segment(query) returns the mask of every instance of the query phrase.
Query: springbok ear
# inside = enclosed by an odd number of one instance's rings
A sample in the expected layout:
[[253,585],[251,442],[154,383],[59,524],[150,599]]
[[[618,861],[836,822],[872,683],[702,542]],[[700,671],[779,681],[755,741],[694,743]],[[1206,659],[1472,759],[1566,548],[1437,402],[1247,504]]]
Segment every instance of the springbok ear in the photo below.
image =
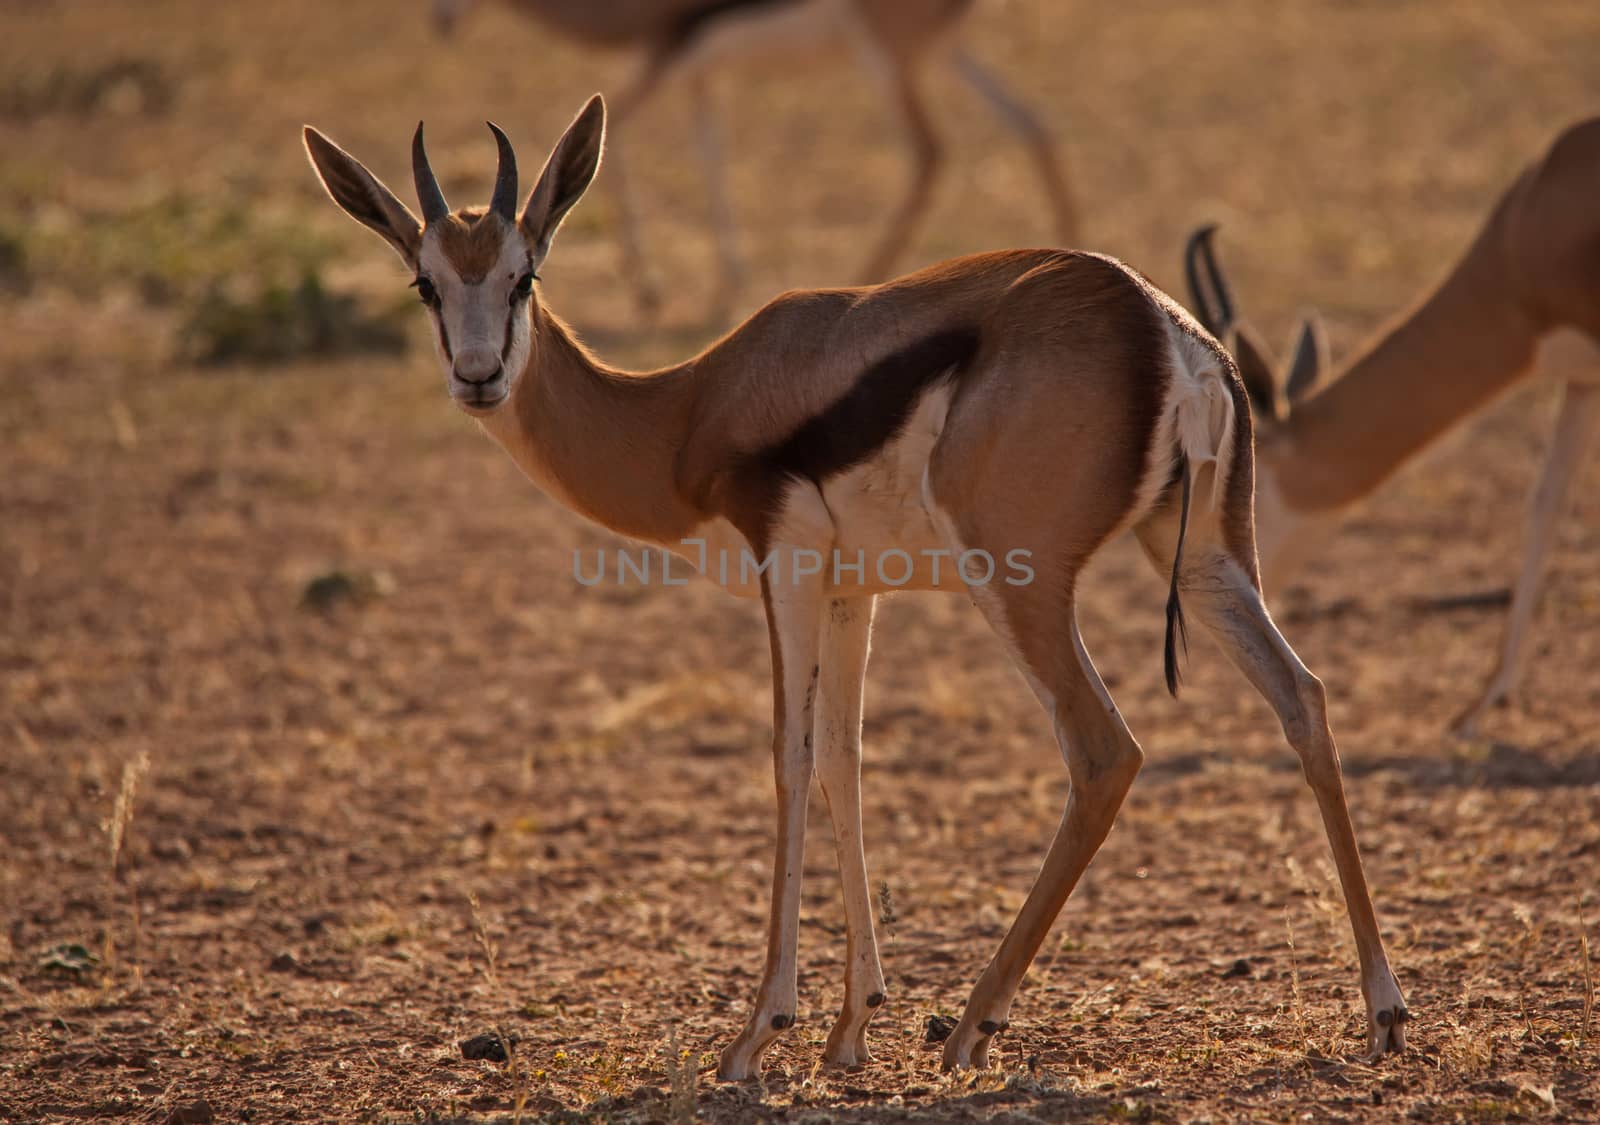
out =
[[605,133],[605,104],[597,93],[586,104],[555,146],[528,200],[519,223],[521,230],[533,247],[536,263],[543,260],[563,219],[588,188],[599,168]]
[[382,236],[411,268],[416,268],[422,226],[400,200],[356,159],[309,125],[303,131],[304,144],[311,163],[321,182],[334,202],[353,218]]
[[1304,319],[1294,347],[1286,381],[1286,394],[1288,405],[1292,407],[1316,386],[1328,365],[1325,335],[1319,319],[1312,315]]
[[1242,324],[1235,329],[1233,349],[1240,374],[1251,401],[1254,412],[1259,419],[1277,420],[1281,415],[1281,398],[1275,373],[1275,365],[1270,354],[1253,330],[1248,325]]

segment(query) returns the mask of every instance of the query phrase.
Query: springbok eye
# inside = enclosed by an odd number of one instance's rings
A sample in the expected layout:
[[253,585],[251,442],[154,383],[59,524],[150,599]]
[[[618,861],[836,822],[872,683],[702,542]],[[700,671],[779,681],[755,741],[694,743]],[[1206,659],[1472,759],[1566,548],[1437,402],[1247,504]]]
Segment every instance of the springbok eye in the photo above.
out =
[[530,299],[532,291],[532,286],[538,275],[530,271],[519,278],[512,292],[510,303],[513,305]]
[[440,301],[439,295],[431,280],[426,277],[420,276],[411,284],[417,289],[419,297],[423,304],[432,309],[438,309]]

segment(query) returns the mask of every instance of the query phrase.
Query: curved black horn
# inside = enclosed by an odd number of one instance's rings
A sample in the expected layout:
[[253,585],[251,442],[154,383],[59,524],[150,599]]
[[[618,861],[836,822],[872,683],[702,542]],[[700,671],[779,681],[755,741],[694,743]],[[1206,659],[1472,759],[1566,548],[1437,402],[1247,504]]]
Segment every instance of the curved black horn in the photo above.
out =
[[510,223],[515,223],[515,213],[518,191],[518,175],[515,155],[509,140],[503,131],[492,122],[486,122],[495,137],[498,148],[498,164],[496,181],[489,209]]
[[412,153],[414,182],[425,223],[432,223],[445,217],[449,212],[449,207],[428,162],[424,145],[423,125],[420,121],[413,139]]
[[[1197,228],[1189,237],[1185,250],[1185,273],[1195,313],[1207,330],[1218,336],[1225,335],[1234,326],[1234,308],[1230,291],[1217,262],[1211,240],[1217,229],[1217,224],[1210,223]],[[1202,269],[1216,303],[1214,307],[1202,283]]]

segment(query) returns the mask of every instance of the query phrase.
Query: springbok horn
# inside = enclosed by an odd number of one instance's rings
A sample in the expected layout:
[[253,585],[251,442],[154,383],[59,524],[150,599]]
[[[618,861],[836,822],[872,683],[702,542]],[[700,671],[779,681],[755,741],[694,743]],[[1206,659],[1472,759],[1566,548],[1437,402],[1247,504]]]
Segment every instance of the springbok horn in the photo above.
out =
[[496,181],[489,209],[500,216],[508,223],[514,224],[518,190],[518,177],[516,159],[510,141],[502,130],[492,122],[486,122],[495,137],[498,148],[498,164]]
[[[1185,272],[1196,314],[1208,331],[1220,337],[1226,334],[1234,326],[1234,310],[1230,292],[1215,257],[1215,252],[1211,240],[1217,229],[1217,224],[1211,223],[1198,228],[1189,238],[1185,252]],[[1201,282],[1202,266],[1216,303],[1213,307]]]
[[414,181],[425,224],[442,219],[449,214],[449,207],[428,162],[424,145],[423,125],[420,121],[413,139],[412,152]]

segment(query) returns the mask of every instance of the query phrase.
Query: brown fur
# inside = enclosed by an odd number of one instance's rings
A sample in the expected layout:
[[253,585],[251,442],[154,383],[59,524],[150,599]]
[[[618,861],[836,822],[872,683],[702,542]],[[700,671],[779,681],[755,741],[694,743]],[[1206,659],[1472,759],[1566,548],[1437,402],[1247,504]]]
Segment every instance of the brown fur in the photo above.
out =
[[483,209],[461,209],[427,228],[427,233],[436,233],[441,248],[462,281],[472,284],[481,283],[499,259],[508,225]]
[[[704,353],[680,365],[636,376],[598,362],[549,311],[535,304],[537,352],[513,396],[513,408],[565,497],[585,514],[627,535],[673,543],[713,516],[724,516],[762,547],[774,504],[791,476],[831,476],[887,442],[928,381],[959,365],[962,371],[931,472],[940,502],[965,514],[974,546],[1019,527],[1041,529],[1039,548],[1059,566],[1073,571],[1124,522],[1145,469],[1146,454],[1168,379],[1164,314],[1149,302],[1143,284],[1109,260],[1074,253],[1031,250],[981,254],[947,262],[876,288],[798,292],[781,296]],[[963,366],[968,346],[949,334],[952,319],[977,325],[977,346]],[[576,468],[628,464],[627,475]],[[1248,457],[1233,461],[1248,481]],[[1040,485],[1018,492],[1018,477]]]
[[[589,0],[508,0],[509,4],[551,28],[578,41],[601,47],[658,45],[656,49],[682,47],[723,20],[736,20],[803,1],[799,0],[605,0],[604,4]],[[974,0],[854,0],[857,16],[875,37],[906,47],[896,51],[897,58],[915,54],[913,47],[924,47],[961,19],[972,6]]]
[[686,45],[702,33],[723,19],[730,17],[740,17],[750,14],[759,14],[762,10],[795,4],[801,0],[699,0],[695,7],[685,13],[669,28],[668,41],[674,48]]
[[[1073,573],[1124,521],[1133,508],[1169,375],[1166,329],[1136,278],[1107,259],[1063,252],[1045,258],[1006,287],[983,326],[986,345],[956,397],[930,473],[939,503],[956,514],[963,543],[990,550],[1026,546],[1066,573]],[[1008,542],[1021,534],[1031,543]]]

